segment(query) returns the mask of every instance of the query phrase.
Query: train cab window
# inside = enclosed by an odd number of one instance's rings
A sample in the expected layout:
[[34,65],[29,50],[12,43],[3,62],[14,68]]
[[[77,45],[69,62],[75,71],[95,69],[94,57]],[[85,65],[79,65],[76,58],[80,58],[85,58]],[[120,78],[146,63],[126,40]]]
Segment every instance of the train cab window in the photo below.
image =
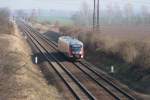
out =
[[75,44],[77,45],[72,45],[71,48],[72,51],[76,52],[80,52],[82,47],[82,45]]

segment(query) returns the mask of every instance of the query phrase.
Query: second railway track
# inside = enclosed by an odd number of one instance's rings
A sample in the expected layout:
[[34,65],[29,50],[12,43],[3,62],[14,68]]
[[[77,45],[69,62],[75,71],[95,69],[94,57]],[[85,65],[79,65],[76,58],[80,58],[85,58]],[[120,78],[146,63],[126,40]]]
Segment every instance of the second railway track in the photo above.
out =
[[47,51],[42,47],[43,46],[39,44],[37,40],[34,40],[30,33],[27,29],[26,30],[24,26],[23,28],[21,24],[21,27],[28,37],[29,39],[30,37],[30,42],[32,42],[40,52],[41,53],[42,53],[47,60],[56,72],[61,78],[67,86],[76,99],[80,99],[78,100],[82,99],[85,100],[89,99],[91,100],[95,100],[95,97],[90,94],[89,91],[88,91],[83,87],[85,86],[82,86],[71,74],[70,75],[68,71],[63,68],[63,66],[61,66],[61,68],[53,61],[52,63],[51,60],[55,58],[50,58],[50,56],[45,55],[45,51]]
[[[49,54],[51,51],[51,53],[53,52],[57,53],[57,47],[56,43],[50,41],[46,38],[34,30],[29,26],[22,22],[18,22],[22,25],[22,27],[28,36],[36,45],[40,45],[40,48],[43,48],[44,52],[46,52],[50,55],[51,55],[53,59],[57,62],[57,64],[64,67],[65,68],[61,68],[67,71],[65,71],[70,77],[74,78],[74,81],[77,82],[78,86],[82,89],[82,92],[81,93],[85,94],[89,99],[93,99],[93,100],[97,99],[101,99],[101,97],[105,95],[106,97],[101,100],[107,100],[105,99],[112,100],[135,100],[135,98],[129,94],[122,90],[118,87],[112,83],[108,80],[103,77],[98,73],[94,70],[93,70],[91,66],[85,62],[68,62],[61,53],[58,53],[58,54],[54,56],[53,54]],[[78,91],[75,91],[74,94],[78,100],[82,98],[78,97],[79,94],[75,93]],[[69,85],[70,88],[73,86]],[[49,57],[46,58],[49,59]],[[107,97],[109,98],[106,98]]]

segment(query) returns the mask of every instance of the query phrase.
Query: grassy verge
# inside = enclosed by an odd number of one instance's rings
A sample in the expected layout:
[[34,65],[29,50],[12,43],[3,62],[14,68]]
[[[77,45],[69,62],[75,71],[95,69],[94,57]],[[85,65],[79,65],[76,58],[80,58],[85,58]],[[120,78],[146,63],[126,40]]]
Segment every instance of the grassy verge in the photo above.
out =
[[60,98],[60,97],[57,90],[54,86],[50,85],[48,85],[41,72],[36,65],[32,64],[31,59],[31,51],[29,47],[20,34],[20,33],[16,25],[17,24],[11,24],[11,28],[8,24],[8,26],[4,26],[0,25],[1,29],[0,34],[0,81],[0,99],[3,100],[56,100]]

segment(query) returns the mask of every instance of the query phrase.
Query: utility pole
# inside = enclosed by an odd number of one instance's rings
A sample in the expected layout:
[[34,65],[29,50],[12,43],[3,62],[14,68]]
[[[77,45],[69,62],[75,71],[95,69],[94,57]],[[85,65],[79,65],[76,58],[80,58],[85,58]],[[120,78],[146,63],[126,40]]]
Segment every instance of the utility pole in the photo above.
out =
[[95,23],[96,19],[95,21],[96,17],[96,0],[94,0],[94,4],[93,15],[93,32],[95,29]]
[[100,25],[100,21],[99,19],[100,15],[100,11],[99,13],[100,9],[100,4],[99,0],[97,2],[97,31],[99,31]]
[[94,30],[99,31],[100,31],[100,1],[98,0],[94,0],[94,4],[93,15],[93,31],[96,31]]

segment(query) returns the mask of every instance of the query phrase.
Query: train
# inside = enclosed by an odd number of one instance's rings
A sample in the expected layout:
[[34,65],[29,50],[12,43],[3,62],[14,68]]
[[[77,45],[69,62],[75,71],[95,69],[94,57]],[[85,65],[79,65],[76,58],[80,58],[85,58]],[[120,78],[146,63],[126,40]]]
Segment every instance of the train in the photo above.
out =
[[84,46],[82,42],[77,39],[73,38],[69,36],[62,36],[58,38],[58,48],[60,52],[61,52],[69,58],[75,60],[83,59],[84,57]]

